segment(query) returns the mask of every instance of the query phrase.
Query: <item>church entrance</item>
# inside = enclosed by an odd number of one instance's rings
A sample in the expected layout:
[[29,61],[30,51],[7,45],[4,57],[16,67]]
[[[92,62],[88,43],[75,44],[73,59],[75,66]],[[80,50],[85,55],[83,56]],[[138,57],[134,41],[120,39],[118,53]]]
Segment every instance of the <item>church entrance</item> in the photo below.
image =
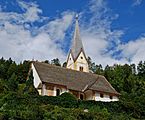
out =
[[59,96],[60,94],[60,89],[56,89],[56,96]]
[[80,99],[83,100],[84,100],[84,95],[82,94],[80,94]]

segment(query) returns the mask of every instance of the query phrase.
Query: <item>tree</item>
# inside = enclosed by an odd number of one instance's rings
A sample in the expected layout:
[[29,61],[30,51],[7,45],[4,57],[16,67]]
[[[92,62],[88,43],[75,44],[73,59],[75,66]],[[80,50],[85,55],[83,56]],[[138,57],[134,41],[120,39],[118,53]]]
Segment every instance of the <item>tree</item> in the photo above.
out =
[[50,64],[49,60],[45,60],[44,63]]
[[68,62],[64,62],[63,64],[63,68],[64,66],[66,69],[67,63]]
[[96,66],[96,72],[94,73],[101,75],[103,75],[104,74],[103,69],[101,64],[97,65]]
[[7,74],[7,78],[10,78],[13,73],[17,74],[16,73],[17,66],[15,62],[11,64],[8,69]]
[[61,66],[60,62],[58,58],[51,60],[51,63],[52,65]]
[[136,65],[134,64],[129,65],[131,66],[132,70],[132,74],[136,74]]
[[89,68],[89,69],[91,72],[96,73],[96,66],[94,62],[92,62],[92,60],[89,56],[87,60]]
[[17,91],[18,87],[17,76],[15,74],[14,72],[8,80],[7,85],[7,89],[10,91]]
[[108,65],[107,65],[104,70],[104,75],[107,80],[112,83],[114,79],[114,76],[113,67],[111,67]]
[[20,84],[25,83],[25,82],[27,78],[30,67],[30,61],[23,61],[25,62],[21,63],[18,65],[17,66],[16,75],[17,73],[17,82],[18,80]]
[[137,67],[138,72],[138,76],[141,78],[144,78],[145,80],[145,60],[144,62],[140,61]]
[[33,72],[31,70],[29,77],[29,78],[26,82],[26,87],[24,89],[24,93],[32,95],[38,95],[38,92],[35,88],[33,82],[34,77],[33,76]]

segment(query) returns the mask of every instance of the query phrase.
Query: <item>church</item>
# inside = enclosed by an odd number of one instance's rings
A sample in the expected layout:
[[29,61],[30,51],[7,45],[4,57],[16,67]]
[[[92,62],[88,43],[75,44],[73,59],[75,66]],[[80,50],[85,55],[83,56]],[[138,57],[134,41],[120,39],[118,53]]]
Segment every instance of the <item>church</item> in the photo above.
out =
[[106,79],[104,76],[91,73],[88,66],[87,57],[85,53],[85,49],[84,49],[80,34],[79,26],[78,17],[76,17],[76,20],[74,33],[72,41],[72,45],[69,52],[67,59],[67,63],[66,68],[52,65],[49,64],[36,61],[32,61],[31,68],[33,72],[34,80],[34,85],[35,87],[38,91],[40,95],[55,96],[57,96],[65,92],[68,92],[72,94],[77,98],[83,100],[90,100],[101,101],[105,102],[118,101],[119,99],[119,95],[120,95],[111,85]]

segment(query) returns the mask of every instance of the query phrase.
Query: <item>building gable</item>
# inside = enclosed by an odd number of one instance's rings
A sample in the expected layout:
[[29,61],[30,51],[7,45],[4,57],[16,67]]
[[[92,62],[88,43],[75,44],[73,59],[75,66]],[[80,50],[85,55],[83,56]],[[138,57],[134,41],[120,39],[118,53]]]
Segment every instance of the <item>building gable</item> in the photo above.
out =
[[87,60],[84,53],[81,51],[79,55],[75,61],[74,66],[75,70],[86,72],[89,72],[89,69]]
[[70,69],[74,69],[74,60],[72,55],[71,52],[70,52],[67,59],[67,63],[66,67]]
[[38,72],[35,67],[33,63],[31,64],[31,68],[33,72],[34,82],[34,86],[35,88],[39,88],[42,83],[42,82],[38,74]]

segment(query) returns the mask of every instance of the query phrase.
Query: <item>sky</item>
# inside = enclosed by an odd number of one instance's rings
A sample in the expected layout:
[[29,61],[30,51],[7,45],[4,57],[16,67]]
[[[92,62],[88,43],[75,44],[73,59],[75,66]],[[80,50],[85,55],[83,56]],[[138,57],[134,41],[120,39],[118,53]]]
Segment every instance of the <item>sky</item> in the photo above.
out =
[[17,62],[20,62],[24,60],[33,60],[31,59],[42,61],[47,60],[51,60],[55,58],[59,58],[62,63],[66,61],[68,53],[70,48],[74,30],[75,22],[75,15],[78,14],[79,16],[79,22],[81,37],[84,47],[87,56],[91,57],[92,61],[98,64],[102,64],[103,66],[117,64],[131,64],[133,63],[138,64],[140,60],[145,61],[145,13],[144,15],[145,7],[145,1],[141,0],[0,0],[0,57],[4,57],[6,60],[10,57]]

